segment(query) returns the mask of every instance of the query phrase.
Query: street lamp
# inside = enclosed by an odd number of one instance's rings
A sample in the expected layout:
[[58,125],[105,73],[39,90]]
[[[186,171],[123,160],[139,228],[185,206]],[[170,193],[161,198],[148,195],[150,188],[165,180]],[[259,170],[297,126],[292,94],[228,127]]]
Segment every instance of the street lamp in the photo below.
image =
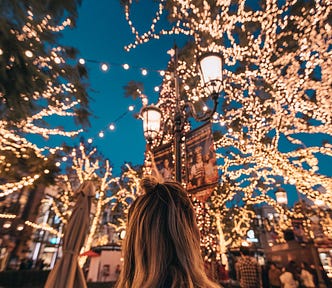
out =
[[143,121],[143,125],[144,137],[146,138],[147,142],[151,144],[153,141],[158,135],[160,131],[162,114],[161,110],[157,107],[153,105],[149,105],[151,106],[146,106],[142,108],[141,114]]
[[[214,53],[203,54],[199,59],[198,65],[201,79],[201,86],[207,94],[200,98],[211,97],[213,101],[213,109],[209,110],[205,110],[203,114],[198,115],[192,102],[188,101],[182,104],[179,93],[179,79],[177,70],[178,62],[178,48],[175,46],[173,51],[174,63],[175,98],[176,102],[174,116],[172,119],[165,119],[164,124],[168,123],[168,121],[172,121],[173,125],[175,160],[175,175],[176,181],[181,182],[182,175],[181,170],[181,141],[185,119],[183,111],[185,111],[186,107],[189,107],[191,114],[195,120],[200,122],[210,120],[217,108],[219,95],[222,89],[222,60],[221,55]],[[153,105],[143,107],[141,114],[143,121],[144,136],[149,144],[152,144],[155,139],[157,139],[161,132],[163,132],[161,122],[163,118],[161,110]]]
[[205,90],[208,95],[212,95],[212,97],[218,97],[222,89],[222,59],[220,55],[216,53],[208,53],[204,54],[199,58],[198,65],[201,81],[201,85]]
[[283,206],[286,206],[288,203],[287,192],[282,188],[277,188],[279,189],[275,192],[276,198],[277,203]]

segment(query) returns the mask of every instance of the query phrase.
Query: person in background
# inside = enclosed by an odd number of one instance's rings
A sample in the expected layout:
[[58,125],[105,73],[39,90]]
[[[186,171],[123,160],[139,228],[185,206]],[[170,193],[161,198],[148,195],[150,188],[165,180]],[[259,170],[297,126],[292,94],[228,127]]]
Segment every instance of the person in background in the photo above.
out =
[[301,271],[300,275],[301,281],[302,286],[306,288],[314,288],[315,286],[314,280],[314,276],[310,273],[310,269],[308,264],[306,262],[302,262],[301,265]]
[[44,259],[41,258],[37,260],[35,264],[35,269],[38,270],[43,270],[45,266],[45,264]]
[[282,273],[280,276],[281,287],[284,288],[295,288],[299,287],[299,283],[296,279],[295,281],[293,274],[290,271],[289,267],[283,268],[282,269]]
[[280,288],[281,286],[280,278],[281,272],[282,271],[278,268],[277,268],[276,264],[272,262],[271,264],[270,262],[270,268],[268,274],[269,281],[270,285],[271,288]]
[[165,158],[164,161],[164,165],[160,171],[161,176],[163,177],[164,181],[171,181],[173,176],[173,171],[171,167],[170,168],[170,164],[169,159]]
[[193,207],[187,193],[179,183],[173,182],[160,183],[154,178],[142,178],[141,187],[144,193],[135,200],[129,209],[127,231],[123,246],[123,256],[124,260],[122,269],[115,287],[122,288],[216,288],[221,286],[208,279],[204,271],[204,265],[200,250],[200,236]]
[[[322,265],[319,266],[320,272],[320,274],[322,278],[322,280],[326,286],[327,288],[332,287],[332,281],[329,277],[326,271]],[[318,278],[318,274],[317,277],[317,282],[319,282]]]
[[300,268],[298,264],[293,260],[290,260],[286,267],[288,272],[292,273],[294,279],[300,283]]
[[204,167],[205,171],[204,173],[205,179],[204,177],[205,183],[205,184],[209,184],[214,183],[218,181],[218,166],[217,168],[215,157],[214,159],[213,155],[207,154],[205,155],[204,156]]
[[269,273],[270,264],[269,262],[265,262],[264,265],[259,266],[261,267],[262,279],[262,283],[263,287],[270,287],[269,276],[268,271]]
[[254,257],[250,256],[250,252],[248,247],[244,246],[241,246],[240,251],[241,256],[236,265],[237,277],[240,283],[240,287],[243,288],[262,288],[262,277],[261,268]]
[[314,265],[312,264],[310,265],[309,266],[309,270],[308,270],[313,276],[315,287],[318,287],[319,285],[318,274]]
[[190,169],[190,173],[189,177],[190,183],[192,188],[197,188],[201,187],[204,183],[205,173],[204,164],[202,154],[202,148],[203,147],[199,146],[195,148],[194,161]]

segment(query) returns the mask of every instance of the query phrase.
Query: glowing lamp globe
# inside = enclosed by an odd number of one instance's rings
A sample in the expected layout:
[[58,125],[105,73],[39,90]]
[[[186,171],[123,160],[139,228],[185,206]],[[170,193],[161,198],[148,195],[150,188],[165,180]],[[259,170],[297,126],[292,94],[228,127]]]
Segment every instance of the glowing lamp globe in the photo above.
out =
[[277,203],[281,205],[287,205],[288,203],[287,194],[285,190],[281,188],[277,188],[279,189],[275,192],[276,198]]
[[219,94],[222,89],[222,58],[220,54],[214,53],[203,54],[199,59],[198,68],[199,66],[199,71],[201,79],[201,84],[204,88],[206,92],[209,96],[215,94]]
[[157,107],[153,105],[151,105],[143,108],[141,112],[141,116],[143,120],[143,125],[144,135],[148,143],[151,143],[158,135],[160,131],[161,125],[161,121],[162,115],[161,110]]

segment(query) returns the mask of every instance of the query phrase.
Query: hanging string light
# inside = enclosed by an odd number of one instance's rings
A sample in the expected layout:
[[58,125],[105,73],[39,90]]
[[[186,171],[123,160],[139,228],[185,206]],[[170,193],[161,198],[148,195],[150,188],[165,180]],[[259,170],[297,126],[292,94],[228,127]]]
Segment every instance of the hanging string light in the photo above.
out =
[[[199,83],[194,85],[190,82],[197,77],[196,58],[199,53],[211,51],[222,54],[225,65],[223,73],[223,111],[215,115],[212,122],[219,124],[220,138],[216,140],[217,159],[223,159],[218,167],[221,172],[221,183],[231,183],[226,194],[210,199],[225,210],[210,213],[220,213],[228,210],[224,203],[233,201],[239,195],[243,195],[243,203],[252,205],[266,203],[288,219],[280,223],[277,233],[282,242],[282,230],[291,227],[290,219],[298,216],[298,212],[282,209],[275,201],[272,196],[278,181],[293,187],[288,193],[293,190],[309,200],[324,202],[328,207],[332,207],[332,181],[330,176],[322,174],[319,167],[321,156],[330,159],[332,155],[332,144],[327,140],[320,144],[306,145],[308,141],[303,135],[310,135],[312,139],[325,135],[327,139],[332,135],[331,116],[331,76],[332,70],[331,59],[332,31],[329,19],[329,7],[327,2],[315,2],[311,7],[298,5],[298,1],[287,1],[282,3],[272,0],[264,2],[264,7],[251,7],[249,2],[209,1],[173,0],[169,1],[161,1],[149,28],[140,35],[135,26],[132,15],[134,6],[140,4],[129,1],[125,4],[124,13],[135,39],[124,48],[129,51],[142,44],[165,35],[177,34],[190,35],[195,45],[193,52],[186,48],[186,53],[191,56],[179,58],[178,73],[189,100],[196,101],[202,90]],[[168,117],[174,110],[174,89],[172,85],[172,75],[166,72],[161,86],[158,106]],[[163,29],[161,18],[167,9],[167,18],[172,19],[171,28]],[[289,144],[290,150],[280,149],[286,140]],[[317,185],[324,187],[324,194],[316,190]],[[235,228],[234,232],[244,235],[244,231]],[[250,217],[242,217],[248,222]],[[224,227],[220,224],[220,232]]]

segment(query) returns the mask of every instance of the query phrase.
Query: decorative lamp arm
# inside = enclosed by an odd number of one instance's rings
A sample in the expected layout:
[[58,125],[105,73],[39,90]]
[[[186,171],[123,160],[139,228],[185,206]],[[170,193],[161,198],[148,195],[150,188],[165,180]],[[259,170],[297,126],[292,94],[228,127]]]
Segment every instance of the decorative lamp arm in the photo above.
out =
[[206,111],[206,113],[204,113],[201,115],[198,113],[197,112],[195,107],[193,103],[189,101],[186,104],[189,108],[191,116],[196,120],[194,121],[203,122],[210,120],[213,115],[216,111],[218,106],[219,100],[219,93],[214,93],[211,95],[213,102],[213,108]]

